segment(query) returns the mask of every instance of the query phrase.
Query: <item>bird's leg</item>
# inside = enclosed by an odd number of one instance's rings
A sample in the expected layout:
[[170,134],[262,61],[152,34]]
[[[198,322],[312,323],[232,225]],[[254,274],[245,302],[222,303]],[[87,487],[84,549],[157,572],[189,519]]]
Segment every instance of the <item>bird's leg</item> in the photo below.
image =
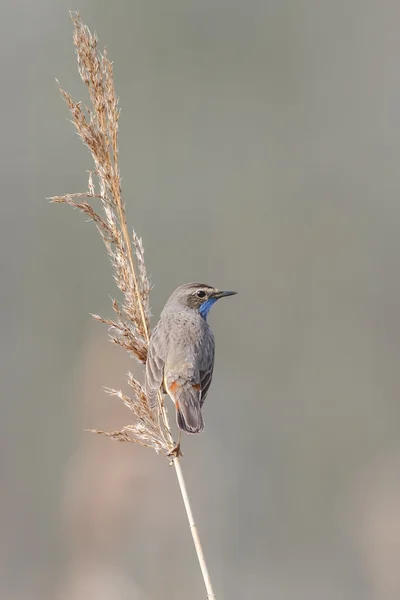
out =
[[174,447],[168,454],[167,456],[169,456],[177,458],[180,456],[184,456],[183,455],[180,449],[181,434],[181,430],[179,429],[178,437],[178,441],[176,445]]

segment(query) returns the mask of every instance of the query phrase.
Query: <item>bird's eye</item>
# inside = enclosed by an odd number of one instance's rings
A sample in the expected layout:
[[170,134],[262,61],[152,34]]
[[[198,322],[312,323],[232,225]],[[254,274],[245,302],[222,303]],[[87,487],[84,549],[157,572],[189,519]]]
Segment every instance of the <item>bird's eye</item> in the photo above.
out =
[[206,292],[202,290],[198,290],[196,293],[196,294],[198,298],[202,298],[206,297]]

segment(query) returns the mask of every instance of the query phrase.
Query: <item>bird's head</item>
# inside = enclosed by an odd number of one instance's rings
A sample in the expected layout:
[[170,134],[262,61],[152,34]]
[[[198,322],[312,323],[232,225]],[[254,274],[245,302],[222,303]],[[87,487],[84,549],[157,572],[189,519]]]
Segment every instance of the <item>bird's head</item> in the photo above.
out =
[[221,291],[205,284],[197,283],[190,283],[179,286],[172,294],[168,302],[178,303],[180,305],[186,308],[190,308],[197,311],[205,320],[209,312],[214,303],[221,298],[237,294],[233,291]]

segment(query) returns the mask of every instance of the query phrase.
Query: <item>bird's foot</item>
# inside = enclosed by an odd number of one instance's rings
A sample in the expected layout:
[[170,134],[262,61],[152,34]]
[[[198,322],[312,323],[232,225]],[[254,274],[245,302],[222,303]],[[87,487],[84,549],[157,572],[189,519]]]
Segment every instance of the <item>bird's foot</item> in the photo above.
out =
[[[183,456],[183,454],[180,449],[180,440],[172,449],[167,455],[168,457],[177,458],[181,456]],[[172,462],[171,463],[172,465]]]

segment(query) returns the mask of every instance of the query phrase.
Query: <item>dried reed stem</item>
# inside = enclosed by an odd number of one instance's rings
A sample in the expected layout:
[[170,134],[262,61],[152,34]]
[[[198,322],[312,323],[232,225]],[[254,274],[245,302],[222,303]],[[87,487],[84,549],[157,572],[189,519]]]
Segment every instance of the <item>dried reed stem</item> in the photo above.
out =
[[[68,204],[82,211],[94,221],[106,247],[114,270],[114,279],[123,296],[122,304],[113,299],[112,306],[116,315],[115,319],[106,319],[94,314],[95,319],[108,325],[110,329],[110,341],[124,348],[141,363],[145,363],[150,339],[150,317],[149,298],[150,286],[145,265],[142,241],[134,231],[131,243],[127,225],[125,207],[121,191],[121,181],[118,163],[118,124],[119,116],[118,101],[115,93],[112,64],[108,58],[106,51],[99,53],[97,39],[83,23],[78,13],[70,12],[74,27],[74,43],[76,50],[79,73],[89,92],[90,106],[86,107],[72,99],[70,95],[60,87],[61,92],[70,110],[73,122],[81,139],[91,152],[95,167],[94,171],[89,172],[88,192],[51,197],[52,202]],[[132,398],[118,390],[106,389],[109,394],[117,397],[135,414],[136,422],[117,431],[88,430],[94,433],[105,435],[117,441],[137,443],[152,448],[159,454],[169,457],[174,465],[188,520],[209,600],[216,600],[190,503],[178,455],[173,455],[174,443],[162,394],[158,395],[159,404],[157,419],[152,414],[142,385],[129,372],[128,382],[133,394]],[[99,199],[105,216],[100,215],[90,204],[82,199]],[[132,244],[135,250],[136,262],[132,250]]]
[[207,565],[201,543],[197,528],[192,511],[183,474],[178,457],[174,459],[174,464],[178,481],[183,499],[193,540],[207,593],[207,598],[210,600],[215,600],[216,598],[213,589]]
[[[195,520],[193,514],[181,465],[178,456],[174,456],[173,461],[179,485],[185,508],[196,552],[203,578],[207,593],[207,598],[210,600],[216,600],[216,597],[214,593],[210,576]],[[163,415],[168,427],[168,431],[170,431],[167,411],[161,398],[161,404]]]

